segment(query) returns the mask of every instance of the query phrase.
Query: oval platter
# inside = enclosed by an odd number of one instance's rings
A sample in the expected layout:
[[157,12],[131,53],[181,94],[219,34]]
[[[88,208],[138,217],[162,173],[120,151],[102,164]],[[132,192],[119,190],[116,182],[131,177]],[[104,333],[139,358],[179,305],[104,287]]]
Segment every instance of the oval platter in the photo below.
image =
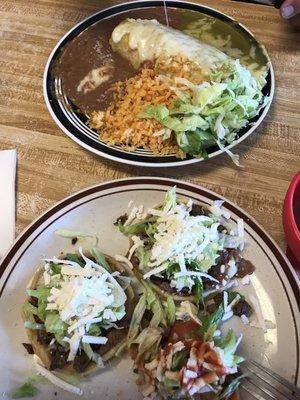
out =
[[[148,19],[157,18],[161,23],[165,23],[165,15],[162,1],[141,1],[121,4],[93,14],[72,28],[58,43],[50,56],[45,69],[43,86],[45,102],[52,117],[61,130],[74,141],[89,151],[108,159],[127,164],[151,167],[164,167],[181,166],[201,161],[204,159],[190,156],[184,159],[176,158],[175,155],[159,156],[153,154],[150,150],[138,148],[133,151],[126,151],[117,145],[109,145],[99,138],[99,134],[87,125],[87,118],[70,99],[64,89],[63,79],[56,71],[56,66],[66,46],[85,32],[91,28],[101,33],[101,24],[108,22],[112,25],[108,37],[116,24],[128,17],[145,18],[145,11]],[[197,21],[209,18],[218,28],[219,36],[226,37],[230,36],[235,48],[244,47],[249,50],[252,46],[268,66],[267,82],[262,94],[270,99],[256,116],[242,129],[238,132],[236,140],[226,148],[231,149],[246,138],[257,129],[265,117],[273,99],[275,84],[273,67],[270,59],[264,48],[247,28],[230,17],[214,9],[194,3],[179,1],[166,1],[171,27],[173,15],[183,14],[187,20]],[[207,149],[208,159],[223,153],[216,145]],[[97,43],[91,51],[91,58],[97,58]],[[74,65],[80,58],[80,54],[75,53],[74,58]],[[180,25],[175,27],[180,29]]]

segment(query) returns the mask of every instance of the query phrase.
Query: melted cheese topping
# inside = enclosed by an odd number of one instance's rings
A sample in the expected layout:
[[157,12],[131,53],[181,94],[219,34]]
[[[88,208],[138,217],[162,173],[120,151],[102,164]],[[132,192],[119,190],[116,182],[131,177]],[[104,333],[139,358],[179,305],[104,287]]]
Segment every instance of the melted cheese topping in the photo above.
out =
[[122,40],[125,35],[129,35],[129,48],[138,52],[140,62],[147,60],[154,60],[158,58],[165,58],[174,57],[179,55],[183,56],[199,65],[202,71],[205,75],[209,75],[215,69],[223,64],[229,58],[225,54],[214,47],[203,43],[192,37],[172,28],[162,25],[156,20],[131,19],[127,19],[116,27],[112,34],[112,43],[117,44]]

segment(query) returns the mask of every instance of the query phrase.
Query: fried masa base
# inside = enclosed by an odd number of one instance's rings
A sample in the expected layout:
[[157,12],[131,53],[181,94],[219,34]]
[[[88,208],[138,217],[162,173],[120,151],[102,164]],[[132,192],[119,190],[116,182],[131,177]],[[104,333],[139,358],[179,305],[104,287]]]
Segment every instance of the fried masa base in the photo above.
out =
[[[126,315],[122,320],[124,327],[123,341],[121,340],[117,345],[113,343],[109,347],[109,342],[105,345],[106,349],[105,353],[100,354],[102,358],[105,362],[114,357],[115,353],[125,339],[127,334],[132,313],[135,306],[134,297],[134,293],[130,285],[125,291],[127,296],[127,300],[125,305],[126,311]],[[39,357],[46,368],[50,370],[51,362],[51,355],[47,345],[39,343],[37,330],[25,328],[30,343],[32,346],[34,353]],[[104,255],[108,263],[113,270],[122,273],[126,272],[123,263],[116,261],[112,256]],[[34,290],[37,286],[42,277],[43,272],[43,268],[39,267],[26,288]],[[87,375],[97,371],[101,367],[91,361],[88,366],[82,374]],[[72,365],[66,365],[61,371],[72,373],[79,373],[73,369]],[[22,310],[22,318],[24,322],[27,320],[26,315]],[[117,331],[117,329],[113,328],[108,332]],[[92,255],[87,254],[88,257]],[[28,302],[29,297],[27,299]]]

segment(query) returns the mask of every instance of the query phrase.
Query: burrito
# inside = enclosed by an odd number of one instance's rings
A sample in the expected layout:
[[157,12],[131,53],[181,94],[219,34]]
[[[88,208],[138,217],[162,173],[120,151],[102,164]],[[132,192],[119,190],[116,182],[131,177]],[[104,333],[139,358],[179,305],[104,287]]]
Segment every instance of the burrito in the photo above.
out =
[[225,53],[182,32],[161,24],[156,20],[130,19],[126,19],[115,28],[112,34],[110,43],[114,51],[119,52],[122,56],[130,61],[135,68],[139,68],[144,61],[153,61],[157,59],[164,59],[172,57],[181,56],[198,65],[203,75],[208,76],[226,62],[229,58]]

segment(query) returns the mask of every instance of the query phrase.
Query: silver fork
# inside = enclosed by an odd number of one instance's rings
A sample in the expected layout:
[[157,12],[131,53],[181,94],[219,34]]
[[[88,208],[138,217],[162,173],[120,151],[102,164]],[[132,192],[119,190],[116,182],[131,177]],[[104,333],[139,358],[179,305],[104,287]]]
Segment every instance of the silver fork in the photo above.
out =
[[243,363],[243,373],[247,373],[242,382],[241,387],[255,399],[260,400],[300,400],[300,389],[269,369],[254,361],[248,361]]

